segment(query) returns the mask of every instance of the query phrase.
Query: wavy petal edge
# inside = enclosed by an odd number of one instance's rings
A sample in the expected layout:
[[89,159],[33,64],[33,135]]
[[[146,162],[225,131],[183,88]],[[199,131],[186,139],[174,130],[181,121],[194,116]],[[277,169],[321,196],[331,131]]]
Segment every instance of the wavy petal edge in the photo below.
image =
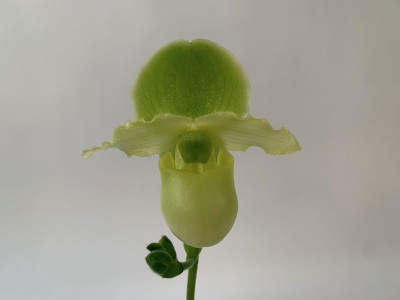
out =
[[301,148],[295,136],[283,126],[279,130],[275,130],[266,119],[259,119],[253,118],[249,113],[246,117],[242,118],[231,112],[218,112],[196,118],[197,128],[203,131],[210,136],[214,144],[221,148],[232,151],[245,151],[252,146],[257,146],[262,148],[266,153],[276,155],[289,154],[301,150]]
[[190,129],[192,123],[192,119],[188,117],[168,114],[156,115],[151,121],[146,121],[143,119],[139,119],[132,122],[128,122],[116,128],[114,131],[112,140],[108,142],[104,142],[101,146],[96,146],[83,151],[82,156],[84,158],[90,158],[95,151],[102,150],[106,150],[112,148],[116,148],[126,153],[127,156],[149,156],[167,151],[171,147],[175,144],[177,140],[182,134]]

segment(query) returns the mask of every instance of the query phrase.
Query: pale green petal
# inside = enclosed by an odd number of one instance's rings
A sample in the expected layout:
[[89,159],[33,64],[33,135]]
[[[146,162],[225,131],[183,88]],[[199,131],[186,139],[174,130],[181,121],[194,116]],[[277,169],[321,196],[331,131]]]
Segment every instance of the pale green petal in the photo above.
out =
[[214,144],[221,148],[228,150],[235,151],[239,150],[244,151],[251,146],[258,146],[264,149],[266,153],[273,154],[286,154],[301,150],[300,145],[293,134],[283,127],[278,130],[274,130],[268,121],[264,119],[255,119],[249,115],[244,118],[239,118],[236,114],[228,112],[220,112],[199,117],[196,120],[197,129],[202,131],[210,137]]
[[112,141],[103,143],[100,147],[96,147],[83,151],[82,157],[89,158],[96,150],[103,150],[111,148],[116,148],[124,152],[129,156],[133,155],[142,156],[149,156],[167,151],[169,148],[173,147],[179,137],[185,132],[190,129],[192,122],[191,118],[182,116],[165,114],[163,115],[157,115],[152,121],[147,122],[142,119],[137,120],[133,122],[129,122],[117,128],[114,132]]

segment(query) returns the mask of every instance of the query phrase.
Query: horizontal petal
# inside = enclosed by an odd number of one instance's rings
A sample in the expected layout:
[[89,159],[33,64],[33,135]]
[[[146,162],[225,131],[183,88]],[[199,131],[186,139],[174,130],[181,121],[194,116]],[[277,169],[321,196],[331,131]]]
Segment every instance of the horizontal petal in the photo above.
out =
[[129,156],[133,155],[142,156],[149,156],[163,152],[167,150],[174,145],[179,137],[185,132],[190,129],[192,122],[192,118],[175,115],[164,114],[155,116],[153,120],[149,122],[140,119],[133,122],[129,122],[115,129],[112,141],[103,143],[100,147],[96,147],[83,151],[82,157],[89,158],[96,150],[103,150],[111,148],[116,148],[124,152]]
[[249,115],[244,118],[240,118],[235,114],[231,112],[220,112],[199,117],[196,120],[197,129],[202,131],[210,137],[214,144],[221,148],[228,150],[235,151],[239,150],[244,151],[251,146],[258,146],[264,149],[265,152],[271,154],[286,154],[301,150],[300,145],[293,134],[283,127],[278,130],[274,130],[268,121],[264,119],[255,119]]

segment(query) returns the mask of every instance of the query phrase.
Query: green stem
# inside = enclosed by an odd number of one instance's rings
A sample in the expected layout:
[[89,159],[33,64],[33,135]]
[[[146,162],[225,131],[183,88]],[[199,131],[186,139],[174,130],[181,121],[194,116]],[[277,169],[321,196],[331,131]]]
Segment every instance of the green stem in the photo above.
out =
[[195,288],[197,273],[198,263],[198,259],[191,269],[189,269],[188,274],[187,291],[187,295],[186,300],[194,300],[195,294]]
[[190,259],[196,260],[194,264],[188,271],[187,291],[187,295],[186,300],[194,300],[195,294],[195,289],[197,273],[198,263],[198,258],[201,251],[201,248],[196,248],[189,246],[185,244],[184,246],[187,254],[187,260]]

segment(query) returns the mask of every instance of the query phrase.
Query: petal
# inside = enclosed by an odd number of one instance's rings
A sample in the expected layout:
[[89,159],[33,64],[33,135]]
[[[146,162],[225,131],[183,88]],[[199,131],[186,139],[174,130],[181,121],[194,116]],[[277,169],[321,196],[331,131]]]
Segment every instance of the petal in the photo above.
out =
[[236,114],[229,112],[220,112],[199,117],[195,120],[198,129],[209,135],[215,145],[221,148],[228,150],[235,151],[239,150],[244,151],[251,146],[258,146],[264,149],[266,153],[273,154],[286,154],[301,150],[300,145],[293,134],[283,127],[279,130],[274,130],[268,121],[264,119],[255,119],[249,115],[244,118],[239,118]]
[[142,119],[139,119],[133,122],[129,122],[119,127],[114,131],[112,141],[103,143],[100,147],[96,147],[83,151],[82,157],[89,158],[96,150],[103,150],[111,148],[116,148],[124,152],[129,156],[133,155],[142,156],[149,156],[166,151],[175,144],[178,138],[186,131],[190,129],[192,122],[192,118],[175,115],[164,114],[155,116],[152,121],[147,122]]

